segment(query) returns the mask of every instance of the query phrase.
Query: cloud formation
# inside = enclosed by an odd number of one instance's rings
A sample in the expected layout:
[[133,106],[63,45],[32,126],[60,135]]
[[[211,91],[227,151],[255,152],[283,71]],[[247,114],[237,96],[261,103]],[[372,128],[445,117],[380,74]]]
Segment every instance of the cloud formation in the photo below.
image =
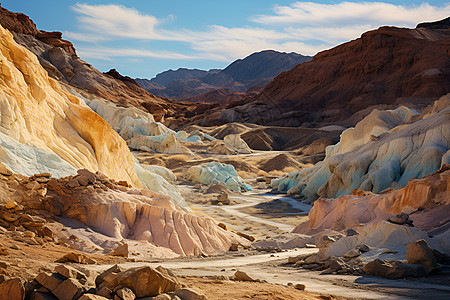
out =
[[310,2],[296,2],[288,6],[275,6],[273,15],[261,15],[251,18],[254,22],[266,24],[281,25],[295,25],[320,26],[333,25],[348,26],[358,24],[371,24],[394,25],[403,24],[413,26],[419,21],[432,21],[447,17],[450,10],[450,3],[443,7],[433,6],[425,2],[419,6],[413,5],[408,6],[379,2],[344,2],[336,4],[325,4]]
[[[364,32],[385,25],[407,26],[414,27],[418,22],[431,21],[447,17],[450,13],[450,3],[440,7],[425,3],[420,5],[397,5],[379,2],[344,2],[336,4],[323,4],[311,2],[296,2],[284,6],[278,5],[273,7],[272,14],[248,16],[252,26],[242,27],[228,27],[216,24],[212,24],[203,31],[195,31],[187,29],[171,30],[163,29],[166,22],[175,22],[176,18],[172,15],[164,19],[142,13],[135,9],[116,4],[102,5],[77,4],[71,9],[78,14],[78,21],[83,32],[65,32],[66,36],[74,40],[97,43],[107,40],[119,39],[175,42],[183,44],[189,54],[136,49],[113,49],[94,47],[81,48],[78,52],[85,57],[108,59],[121,56],[162,58],[167,59],[204,59],[228,62],[248,55],[254,52],[267,49],[313,55],[317,52],[358,37]],[[168,48],[174,45],[168,43]]]

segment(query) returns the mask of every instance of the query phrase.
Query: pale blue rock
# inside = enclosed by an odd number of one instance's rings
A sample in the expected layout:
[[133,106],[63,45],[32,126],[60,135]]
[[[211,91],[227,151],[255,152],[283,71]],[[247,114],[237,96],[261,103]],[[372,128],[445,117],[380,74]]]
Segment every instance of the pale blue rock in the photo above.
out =
[[398,188],[405,187],[410,180],[420,178],[436,171],[445,163],[449,161],[450,137],[450,107],[411,124],[407,124],[417,113],[405,107],[401,107],[395,110],[387,111],[375,110],[354,127],[343,131],[339,144],[327,147],[325,159],[313,167],[290,173],[279,179],[272,180],[271,185],[275,191],[285,192],[294,187],[298,187],[301,196],[309,199],[321,197],[331,198],[350,193],[355,189],[370,191],[377,193],[389,187]]
[[212,162],[204,164],[193,166],[187,170],[186,178],[190,181],[201,183],[206,185],[221,184],[225,185],[230,191],[234,191],[238,192],[245,191],[250,191],[252,190],[251,186],[243,182],[242,178],[238,175],[235,169],[232,165],[216,162]]
[[0,161],[15,173],[30,176],[42,173],[50,173],[54,177],[58,178],[77,174],[77,170],[57,155],[40,148],[33,145],[22,144],[16,141],[12,138],[0,132]]

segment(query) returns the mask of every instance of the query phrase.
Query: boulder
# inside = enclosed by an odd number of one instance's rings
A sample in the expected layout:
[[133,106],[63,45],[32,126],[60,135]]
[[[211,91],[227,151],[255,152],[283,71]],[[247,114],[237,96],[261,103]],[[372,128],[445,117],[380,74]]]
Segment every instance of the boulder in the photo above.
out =
[[403,212],[401,212],[401,213],[391,217],[388,220],[393,223],[401,225],[406,224],[412,223],[409,219],[409,215]]
[[181,288],[183,289],[176,290],[173,294],[177,296],[183,300],[207,300],[207,297],[203,294],[193,289],[189,288]]
[[14,279],[7,280],[4,282],[0,284],[0,299],[3,300],[23,300],[25,297],[25,293],[24,284],[22,280],[18,278],[14,278]]
[[82,273],[76,269],[68,265],[59,265],[55,267],[55,272],[67,278],[77,279],[78,280],[86,282],[86,278],[85,274]]
[[133,300],[137,297],[136,296],[131,289],[127,287],[124,287],[117,290],[116,291],[116,295],[114,299],[117,300]]
[[225,193],[220,194],[217,199],[217,202],[220,203],[227,205],[229,205],[231,202],[229,198],[228,193],[224,192]]
[[52,292],[59,300],[70,300],[79,298],[87,289],[85,286],[75,279],[72,278],[68,278],[58,285]]
[[347,229],[346,231],[346,235],[347,237],[350,236],[358,235],[359,233],[353,229],[349,228],[351,229]]
[[122,267],[116,264],[110,268],[99,274],[95,280],[95,284],[98,286],[103,282],[105,277],[113,273],[119,273],[124,271],[126,270]]
[[138,298],[142,297],[155,296],[163,293],[175,291],[181,287],[176,277],[170,275],[170,274],[158,271],[148,266],[132,268],[117,274],[111,273],[113,274],[110,278],[104,277],[106,286],[113,288],[120,285],[128,287],[132,289]]
[[95,264],[96,262],[96,261],[81,253],[80,253],[71,252],[63,256],[63,260],[83,264]]
[[36,281],[44,287],[51,291],[55,290],[58,286],[59,284],[63,282],[65,278],[61,276],[58,274],[51,274],[44,272],[40,272],[35,279]]
[[294,287],[295,289],[300,290],[305,290],[306,286],[303,284],[295,284]]
[[128,257],[129,253],[128,246],[129,245],[125,243],[122,245],[120,245],[111,252],[110,255],[115,256]]
[[236,273],[232,276],[232,279],[238,281],[242,281],[255,282],[256,280],[251,277],[246,273],[238,270],[238,271],[234,272]]
[[421,265],[413,264],[406,264],[399,261],[385,261],[378,259],[376,259],[366,264],[363,268],[363,271],[370,275],[379,276],[391,279],[395,279],[409,277],[422,277],[427,275],[426,271]]
[[422,239],[408,244],[407,248],[406,257],[408,263],[415,264],[419,264],[423,266],[428,272],[430,272],[437,267],[437,260],[435,255],[433,251],[425,240]]
[[353,258],[357,257],[362,254],[361,253],[358,249],[350,249],[350,250],[345,253],[344,252],[344,257],[349,258]]

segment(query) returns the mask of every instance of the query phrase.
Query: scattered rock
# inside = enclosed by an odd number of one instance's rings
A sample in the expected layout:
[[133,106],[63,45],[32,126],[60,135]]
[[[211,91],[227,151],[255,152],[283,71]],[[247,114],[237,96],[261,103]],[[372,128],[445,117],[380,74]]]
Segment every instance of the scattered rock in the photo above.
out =
[[217,225],[221,228],[225,230],[227,230],[227,228],[226,224],[222,223],[218,223]]
[[359,250],[355,249],[350,249],[350,250],[345,253],[344,252],[344,257],[348,258],[352,258],[357,257],[362,254],[361,253]]
[[407,247],[406,258],[409,263],[422,265],[429,273],[438,266],[436,257],[433,251],[425,240],[422,239],[411,243]]
[[412,220],[409,219],[409,215],[405,213],[401,212],[403,213],[401,213],[389,218],[388,220],[389,222],[401,225],[407,224],[408,225],[412,225]]
[[370,262],[363,267],[363,271],[370,275],[379,276],[391,279],[395,279],[407,277],[422,277],[427,275],[427,273],[423,266],[415,264],[406,264],[399,261],[385,261],[378,259],[374,259],[376,260]]
[[100,286],[100,285],[104,280],[105,277],[113,273],[119,273],[125,271],[125,269],[124,268],[119,266],[120,265],[115,265],[110,268],[99,274],[95,280],[95,282],[96,286]]
[[351,229],[347,229],[346,231],[346,235],[347,237],[350,236],[358,235],[359,233],[353,229],[349,228]]
[[231,243],[231,245],[229,249],[229,251],[239,251],[239,246],[241,246],[237,243]]
[[176,290],[174,293],[174,294],[184,300],[207,300],[207,297],[203,294],[199,292],[189,288],[181,288],[183,289]]
[[327,262],[326,265],[330,270],[335,271],[341,270],[345,268],[346,267],[346,263],[340,258],[335,258],[337,259],[332,259]]
[[17,207],[18,205],[15,201],[11,200],[9,201],[5,204],[5,208],[8,209],[13,209]]
[[236,232],[236,234],[242,237],[243,237],[248,240],[252,242],[256,241],[255,240],[255,238],[254,237],[244,233],[240,232]]
[[[127,287],[125,287],[118,289],[116,292],[115,300],[133,300],[137,297],[136,296],[131,289]],[[118,298],[120,299],[117,299]]]
[[245,272],[241,271],[237,270],[239,271],[236,271],[234,275],[233,275],[231,279],[237,281],[244,281],[255,282],[256,280],[252,278],[247,274]]
[[63,256],[62,260],[64,261],[68,261],[83,264],[96,264],[96,261],[83,254],[79,253],[72,252]]
[[44,287],[51,291],[55,290],[58,286],[59,284],[63,282],[64,278],[58,274],[51,274],[44,272],[40,272],[42,273],[39,273],[35,280]]
[[288,257],[288,263],[295,263],[299,261],[301,261],[313,255],[313,253],[305,253],[307,254],[303,254],[293,257]]
[[295,283],[294,288],[300,290],[305,290],[306,286],[303,284],[296,284]]
[[118,273],[111,273],[103,278],[107,287],[113,288],[120,285],[129,287],[133,290],[138,298],[141,297],[155,296],[162,293],[174,291],[181,287],[176,277],[170,275],[168,271],[161,272],[166,269],[161,268],[156,270],[148,266],[134,268]]
[[354,248],[358,250],[362,253],[364,253],[370,251],[370,247],[365,244],[360,244],[358,245]]
[[71,278],[86,282],[86,275],[82,273],[76,269],[70,266],[66,265],[59,265],[55,267],[55,272],[67,278]]
[[84,294],[77,300],[107,300],[108,298],[103,297],[103,296],[91,294]]
[[169,295],[164,293],[165,294],[161,294],[151,298],[151,300],[171,300],[175,298],[173,298]]
[[100,287],[96,289],[96,295],[109,299],[111,299],[113,293],[111,289],[103,285],[103,286]]
[[129,253],[128,244],[124,243],[113,250],[110,254],[110,255],[115,256],[128,257]]
[[229,198],[228,193],[224,192],[225,193],[220,194],[217,199],[218,203],[223,203],[221,204],[229,205],[231,202]]
[[70,300],[79,298],[82,294],[84,292],[88,289],[78,281],[77,280],[72,278],[68,278],[58,285],[52,292],[58,299],[59,300]]
[[23,280],[16,278],[8,280],[0,284],[0,299],[9,300],[23,300],[25,297],[25,292]]

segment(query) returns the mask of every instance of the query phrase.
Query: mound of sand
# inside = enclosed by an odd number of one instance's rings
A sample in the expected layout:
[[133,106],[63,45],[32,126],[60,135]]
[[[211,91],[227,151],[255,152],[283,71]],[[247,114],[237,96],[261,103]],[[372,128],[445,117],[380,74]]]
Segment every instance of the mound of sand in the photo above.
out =
[[298,162],[292,158],[293,157],[287,154],[283,153],[282,153],[270,159],[262,164],[261,163],[260,169],[265,170],[263,171],[269,172],[274,170],[278,170],[281,171],[286,168],[288,167],[292,167],[297,169],[302,167],[300,166],[303,166]]

